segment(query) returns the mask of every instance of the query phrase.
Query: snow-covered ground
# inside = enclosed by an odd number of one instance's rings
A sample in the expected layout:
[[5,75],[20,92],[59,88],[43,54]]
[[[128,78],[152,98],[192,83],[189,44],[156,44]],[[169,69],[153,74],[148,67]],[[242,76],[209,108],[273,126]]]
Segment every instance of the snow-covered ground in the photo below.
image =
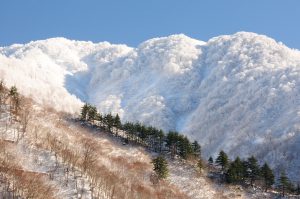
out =
[[[44,110],[37,106],[32,106],[30,113],[30,119],[27,127],[27,131],[24,136],[20,136],[20,123],[10,119],[12,115],[5,111],[0,113],[0,118],[1,122],[0,129],[1,134],[0,141],[4,140],[9,143],[4,150],[12,156],[15,163],[19,165],[19,169],[28,173],[34,173],[40,175],[43,179],[42,183],[47,186],[51,186],[55,190],[54,194],[54,198],[65,199],[74,198],[91,199],[91,180],[93,177],[104,178],[102,182],[104,184],[112,179],[109,178],[111,173],[115,174],[117,179],[114,183],[119,188],[128,189],[122,197],[117,195],[113,198],[163,198],[182,199],[189,198],[193,199],[208,198],[262,198],[261,192],[250,190],[253,192],[246,191],[233,186],[217,184],[209,179],[206,172],[200,175],[194,166],[179,159],[173,160],[168,160],[169,164],[169,175],[166,181],[162,182],[158,185],[153,185],[150,180],[150,176],[153,171],[151,161],[152,155],[139,146],[123,145],[118,138],[112,137],[96,128],[82,127],[80,123],[57,113]],[[57,152],[57,159],[54,151],[69,150],[78,154],[83,150],[82,141],[87,139],[91,139],[89,143],[94,145],[93,152],[96,156],[98,169],[103,176],[99,176],[96,172],[86,175],[76,166],[72,169],[68,163],[68,156],[64,156],[62,152]],[[111,198],[111,191],[109,195],[104,191],[94,198]],[[129,195],[130,190],[134,190],[136,186],[141,186],[134,195]],[[5,192],[0,181],[0,197]],[[0,159],[3,152],[1,147],[0,154]],[[56,144],[50,140],[55,138]],[[146,196],[147,190],[150,191]]]
[[[122,198],[126,199],[143,198],[167,198],[182,199],[187,198],[178,187],[165,183],[158,187],[153,185],[150,179],[152,172],[151,156],[145,152],[143,148],[131,146],[123,146],[121,142],[117,139],[111,138],[105,133],[93,128],[82,128],[79,122],[75,122],[58,113],[46,111],[38,106],[34,106],[30,108],[30,119],[28,124],[26,133],[21,135],[20,123],[10,119],[11,114],[2,110],[0,114],[1,123],[0,128],[0,143],[3,141],[10,143],[4,150],[0,144],[0,160],[5,150],[18,166],[18,170],[28,173],[32,173],[43,176],[42,184],[51,187],[54,191],[54,198],[64,199],[74,198],[91,199],[93,189],[94,198]],[[85,151],[89,146],[91,150],[88,153],[93,160],[88,163],[94,167],[88,167],[87,173],[82,170]],[[2,187],[2,181],[0,181],[0,198],[5,191]],[[73,161],[77,163],[71,166]]]
[[167,37],[151,39],[142,43],[136,48],[132,48],[125,45],[113,45],[107,42],[97,43],[70,40],[62,38],[56,38],[5,47],[0,48],[0,76],[8,86],[16,85],[22,94],[33,97],[37,102],[68,112],[77,112],[84,101],[92,102],[103,112],[119,113],[123,120],[139,121],[165,129],[177,129],[191,138],[196,139],[202,144],[204,155],[215,155],[222,149],[229,153],[231,157],[238,155],[245,157],[252,154],[263,160],[267,161],[279,170],[286,169],[295,181],[300,174],[300,144],[300,51],[290,48],[267,37],[253,33],[240,32],[233,35],[227,35],[213,38],[206,42],[196,40],[183,35],[174,35]]

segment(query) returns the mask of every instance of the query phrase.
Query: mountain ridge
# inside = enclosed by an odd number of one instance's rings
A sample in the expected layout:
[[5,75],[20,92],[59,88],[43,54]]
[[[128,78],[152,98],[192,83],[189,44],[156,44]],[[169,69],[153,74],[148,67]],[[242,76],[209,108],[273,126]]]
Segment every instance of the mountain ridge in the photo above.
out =
[[[259,35],[254,33],[239,32],[233,35],[215,37],[205,42],[190,38],[182,34],[148,40],[142,43],[136,48],[132,48],[125,45],[116,45],[106,42],[94,43],[55,38],[0,48],[0,76],[8,86],[16,85],[22,94],[29,96],[35,96],[36,101],[59,110],[70,112],[78,112],[84,101],[95,104],[101,112],[119,113],[123,120],[138,121],[167,130],[177,130],[200,142],[204,149],[204,155],[217,154],[219,150],[223,149],[229,152],[232,157],[237,155],[244,156],[252,154],[263,158],[269,162],[274,162],[277,169],[291,169],[299,174],[300,158],[295,152],[299,151],[297,145],[300,141],[300,87],[300,50],[291,49],[266,36]],[[284,161],[292,160],[288,166],[284,165]]]

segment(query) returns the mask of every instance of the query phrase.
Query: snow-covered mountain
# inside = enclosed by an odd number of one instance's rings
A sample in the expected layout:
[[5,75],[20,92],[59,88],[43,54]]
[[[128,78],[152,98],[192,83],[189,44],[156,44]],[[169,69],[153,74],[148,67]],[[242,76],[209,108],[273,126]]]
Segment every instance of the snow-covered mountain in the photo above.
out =
[[233,35],[215,37],[206,42],[196,40],[183,35],[174,35],[167,37],[151,39],[141,44],[136,48],[131,48],[124,45],[113,45],[107,42],[97,43],[78,41],[73,41],[62,38],[56,38],[32,42],[24,45],[18,44],[0,48],[0,76],[8,86],[16,85],[22,94],[33,97],[39,103],[67,112],[78,112],[84,101],[95,104],[103,112],[119,113],[124,121],[141,121],[147,124],[157,126],[166,130],[175,129],[197,140],[202,144],[205,155],[217,154],[222,148],[232,156],[239,155],[243,157],[254,154],[279,168],[292,169],[291,175],[300,176],[300,51],[289,48],[271,38],[253,33],[240,32]]

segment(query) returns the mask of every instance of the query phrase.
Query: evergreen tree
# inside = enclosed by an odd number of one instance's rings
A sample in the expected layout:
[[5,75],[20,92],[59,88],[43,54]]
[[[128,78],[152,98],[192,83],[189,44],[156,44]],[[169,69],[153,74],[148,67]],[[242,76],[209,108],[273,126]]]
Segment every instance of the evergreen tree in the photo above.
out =
[[88,116],[88,120],[92,122],[93,121],[96,119],[97,114],[97,110],[95,106],[93,106],[89,105],[88,110],[88,114],[87,112]]
[[116,129],[116,133],[115,131],[116,136],[118,136],[118,130],[122,128],[122,124],[120,118],[118,114],[116,114],[116,115],[113,119],[113,125]]
[[194,155],[196,158],[200,158],[201,156],[201,147],[198,143],[197,141],[194,141],[192,144],[193,151]]
[[171,131],[169,132],[168,133],[166,137],[166,145],[171,153],[171,156],[174,157],[177,153],[178,137],[179,137],[178,132]]
[[159,130],[157,134],[158,140],[158,151],[161,152],[162,150],[163,142],[165,135],[163,131],[161,130]]
[[16,114],[18,111],[20,103],[19,94],[17,90],[16,86],[13,86],[10,88],[9,95],[11,99],[11,104],[12,108],[15,112]]
[[212,157],[210,156],[208,160],[209,165],[212,166],[213,166],[213,164],[214,162]]
[[260,173],[260,168],[258,164],[257,160],[254,156],[250,156],[252,157],[248,158],[246,165],[247,163],[247,177],[249,177],[250,181],[250,185],[253,186],[254,181],[259,177]]
[[227,154],[222,150],[221,150],[216,160],[215,161],[217,165],[221,166],[222,171],[223,173],[228,166],[229,162],[229,160]]
[[243,164],[239,157],[238,157],[231,163],[230,163],[229,167],[226,173],[226,178],[227,182],[232,183],[241,183],[243,181],[244,177],[244,169],[245,169]]
[[16,86],[12,86],[10,89],[9,94],[10,96],[14,97],[18,97],[18,92]]
[[139,131],[138,129],[139,135],[139,139],[140,137],[144,145],[148,134],[149,127],[148,129],[145,125],[141,124],[139,126]]
[[117,113],[114,119],[114,127],[119,128],[117,129],[121,129],[122,124],[120,118],[118,114]]
[[81,109],[81,119],[83,120],[87,120],[87,115],[89,110],[89,106],[86,102],[83,107]]
[[287,189],[290,183],[288,177],[287,177],[285,172],[284,171],[282,172],[281,173],[279,180],[279,185],[281,189],[282,193],[283,198],[284,197]]
[[126,137],[125,142],[128,142],[133,140],[133,132],[132,123],[128,122],[127,122],[123,125],[122,126],[122,131],[123,129],[126,133]]
[[190,142],[187,137],[180,135],[178,136],[179,154],[182,158],[187,159],[193,152],[192,144]]
[[266,191],[274,184],[275,180],[275,178],[272,170],[268,165],[266,162],[261,168],[261,175],[264,181],[265,191]]
[[97,112],[95,119],[97,121],[101,123],[103,118],[102,119],[102,115],[101,114]]
[[104,119],[104,121],[107,127],[107,130],[110,132],[112,132],[112,128],[114,123],[113,116],[112,117],[111,113],[110,113],[106,115]]
[[168,175],[168,166],[167,162],[164,157],[160,156],[152,160],[153,165],[153,169],[157,175],[159,179],[163,179],[167,177]]

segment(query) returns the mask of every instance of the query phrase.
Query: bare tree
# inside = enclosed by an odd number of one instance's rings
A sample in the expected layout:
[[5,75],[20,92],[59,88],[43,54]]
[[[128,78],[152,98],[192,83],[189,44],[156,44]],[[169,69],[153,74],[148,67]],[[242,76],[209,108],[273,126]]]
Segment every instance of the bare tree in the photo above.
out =
[[28,103],[27,105],[26,105],[21,109],[20,116],[21,132],[20,140],[21,139],[22,139],[27,131],[28,124],[31,118],[30,108],[31,110],[31,108]]
[[49,133],[47,133],[46,138],[48,146],[50,149],[50,151],[54,153],[55,159],[55,164],[57,168],[58,166],[58,153],[61,149],[61,143],[57,138],[53,136]]
[[95,151],[96,147],[95,148],[95,144],[92,140],[88,139],[83,139],[83,146],[82,163],[82,167],[84,174],[90,168],[92,168],[95,163],[97,159],[97,155]]
[[1,110],[0,112],[2,112],[4,108],[5,102],[7,98],[7,89],[6,89],[3,81],[1,79],[0,81],[0,110]]

